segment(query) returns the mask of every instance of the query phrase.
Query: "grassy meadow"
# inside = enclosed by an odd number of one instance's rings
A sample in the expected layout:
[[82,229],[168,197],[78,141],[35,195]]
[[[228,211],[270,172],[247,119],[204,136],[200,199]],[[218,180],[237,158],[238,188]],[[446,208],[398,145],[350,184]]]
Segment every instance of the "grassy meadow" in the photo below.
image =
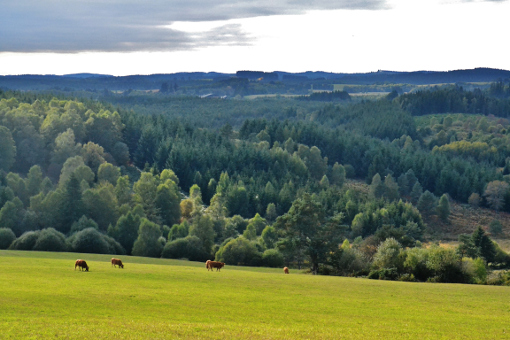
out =
[[[111,255],[9,251],[0,251],[0,339],[353,339],[510,339],[510,287],[395,282],[350,278],[306,275],[291,269],[291,275],[284,275],[281,269],[255,268],[227,266],[219,272],[208,272],[203,263],[122,256],[125,269],[113,269],[109,262]],[[79,258],[85,259],[90,267],[90,272],[74,271],[74,261]]]

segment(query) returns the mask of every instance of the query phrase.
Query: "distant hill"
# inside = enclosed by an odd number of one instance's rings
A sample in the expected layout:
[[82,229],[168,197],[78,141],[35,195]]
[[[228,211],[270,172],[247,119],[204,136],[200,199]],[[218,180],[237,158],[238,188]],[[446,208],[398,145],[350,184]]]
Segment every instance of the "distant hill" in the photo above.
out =
[[100,74],[82,73],[59,76],[55,75],[32,75],[0,76],[0,89],[25,90],[85,90],[100,91],[106,89],[113,91],[124,91],[129,89],[138,90],[148,90],[159,89],[163,83],[191,86],[199,86],[207,82],[221,81],[232,77],[245,78],[254,81],[311,84],[319,83],[328,84],[358,84],[362,85],[381,84],[406,84],[417,85],[450,83],[491,82],[501,80],[510,81],[510,71],[487,68],[475,68],[475,69],[444,71],[439,72],[433,71],[400,72],[390,71],[381,71],[366,73],[355,73],[351,74],[343,73],[311,72],[292,73],[280,71],[271,72],[253,71],[239,71],[235,74],[212,72],[185,72],[169,74],[136,75],[124,76],[115,76]]

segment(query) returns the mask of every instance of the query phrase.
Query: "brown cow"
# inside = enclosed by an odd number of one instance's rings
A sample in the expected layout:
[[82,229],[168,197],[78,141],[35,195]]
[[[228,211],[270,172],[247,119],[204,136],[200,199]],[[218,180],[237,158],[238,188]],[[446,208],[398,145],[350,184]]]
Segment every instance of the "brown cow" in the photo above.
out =
[[121,260],[116,258],[112,258],[111,261],[112,266],[114,266],[115,268],[116,264],[119,268],[124,268],[124,266]]
[[86,262],[86,261],[79,259],[75,261],[75,271],[77,266],[78,268],[79,266],[80,270],[86,269],[84,270],[89,271],[89,268]]
[[208,261],[207,263],[206,261],[206,266],[209,271],[209,268],[212,272],[213,268],[216,268],[218,272],[219,270],[225,266],[225,263],[221,262],[213,261]]
[[289,270],[288,267],[285,267],[283,268],[284,274],[289,274]]

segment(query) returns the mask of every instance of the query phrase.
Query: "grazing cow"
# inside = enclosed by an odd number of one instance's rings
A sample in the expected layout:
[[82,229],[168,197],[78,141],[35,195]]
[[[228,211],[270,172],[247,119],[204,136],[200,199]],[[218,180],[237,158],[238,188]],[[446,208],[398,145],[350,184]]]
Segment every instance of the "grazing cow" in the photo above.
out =
[[86,269],[84,270],[89,271],[89,268],[86,262],[86,261],[79,259],[75,261],[75,271],[77,266],[78,268],[79,266],[80,270]]
[[121,260],[116,258],[112,258],[111,261],[112,266],[118,266],[120,268],[124,268],[124,266]]
[[206,261],[206,266],[209,271],[209,268],[212,272],[213,268],[216,268],[218,272],[219,270],[225,266],[225,263],[221,262],[213,261],[208,261],[207,263]]
[[283,268],[284,274],[289,274],[289,270],[288,267],[285,267]]

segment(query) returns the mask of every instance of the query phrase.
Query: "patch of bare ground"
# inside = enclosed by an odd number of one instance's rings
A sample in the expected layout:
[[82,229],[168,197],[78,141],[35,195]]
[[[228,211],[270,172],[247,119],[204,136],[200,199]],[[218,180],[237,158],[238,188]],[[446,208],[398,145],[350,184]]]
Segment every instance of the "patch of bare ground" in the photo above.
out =
[[[429,238],[433,240],[445,241],[446,243],[455,242],[460,234],[471,234],[477,226],[481,226],[490,236],[493,240],[497,242],[504,251],[510,250],[510,214],[503,212],[496,213],[494,210],[483,208],[473,208],[469,205],[451,201],[450,204],[450,215],[446,223],[436,216],[432,216],[428,218],[424,218]],[[500,221],[502,225],[502,233],[498,234],[491,234],[489,227],[490,223],[496,219]]]

